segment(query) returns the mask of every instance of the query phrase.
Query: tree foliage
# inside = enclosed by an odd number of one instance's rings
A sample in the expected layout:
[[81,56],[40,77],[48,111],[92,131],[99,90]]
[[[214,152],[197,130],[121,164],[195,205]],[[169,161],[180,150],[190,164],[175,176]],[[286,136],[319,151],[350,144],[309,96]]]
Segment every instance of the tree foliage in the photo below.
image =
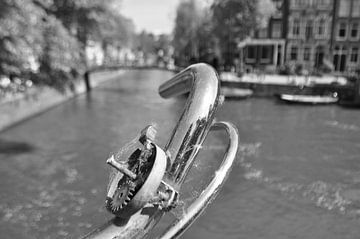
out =
[[132,21],[122,16],[111,10],[107,13],[107,18],[100,22],[100,30],[102,41],[106,44],[111,44],[117,46],[125,47],[130,47],[132,42],[134,39],[134,29],[135,27]]
[[199,45],[197,33],[200,27],[202,14],[200,9],[195,0],[181,1],[178,7],[175,21],[174,38],[173,43],[175,50],[174,54],[177,65],[182,65],[186,64],[193,58],[198,58],[198,49]]
[[263,28],[267,27],[267,24],[270,17],[277,11],[276,4],[271,0],[258,0],[257,3],[257,15],[256,13],[257,19],[257,26],[261,28]]
[[2,0],[0,3],[0,75],[25,77],[29,77],[36,82],[50,85],[62,89],[79,74],[83,73],[86,69],[85,48],[90,40],[100,41],[106,44],[111,44],[124,47],[130,43],[134,28],[133,23],[112,9],[113,0]]
[[[211,18],[212,16],[210,11],[205,11],[204,9],[204,13],[201,19],[201,21],[199,27],[197,31],[197,35],[199,47],[198,48],[199,61],[203,62],[212,63],[213,63],[214,59],[218,59],[219,57],[219,42],[214,31],[214,27],[212,23]],[[215,64],[214,67],[216,67]]]
[[209,8],[202,8],[197,5],[195,0],[183,0],[179,4],[175,21],[174,36],[173,44],[175,48],[175,55],[178,65],[185,65],[192,63],[190,59],[195,59],[199,61],[211,62],[211,59],[216,59],[220,58],[224,65],[232,65],[237,47],[237,43],[247,37],[259,27],[265,27],[268,19],[275,10],[274,3],[270,0],[215,0]]
[[221,43],[221,47],[222,57],[225,61],[225,65],[232,65],[234,57],[234,50],[236,47],[237,42],[243,39],[250,34],[250,32],[256,29],[257,24],[256,20],[256,16],[257,10],[256,11],[257,1],[251,0],[218,0],[213,3],[212,8],[213,15],[212,19],[214,26],[214,32],[218,38]]
[[156,52],[163,51],[165,55],[169,55],[173,53],[172,52],[171,43],[172,43],[170,35],[165,34],[161,34],[160,36],[159,34],[157,41],[155,43],[155,47],[154,47]]
[[43,48],[39,58],[39,72],[33,80],[38,83],[41,83],[49,85],[61,90],[73,79],[84,70],[81,59],[81,55],[79,50],[80,46],[75,37],[71,36],[67,30],[58,19],[52,16],[48,16],[44,24],[43,35]]
[[140,51],[146,54],[151,53],[155,53],[155,44],[156,40],[154,34],[146,32],[147,31],[142,31],[137,35],[137,39],[135,44],[135,48],[139,51]]
[[5,0],[0,2],[0,75],[7,75],[11,76],[18,75],[31,69],[31,61],[40,55],[42,43],[42,19],[45,15],[44,12],[29,1],[13,0]]

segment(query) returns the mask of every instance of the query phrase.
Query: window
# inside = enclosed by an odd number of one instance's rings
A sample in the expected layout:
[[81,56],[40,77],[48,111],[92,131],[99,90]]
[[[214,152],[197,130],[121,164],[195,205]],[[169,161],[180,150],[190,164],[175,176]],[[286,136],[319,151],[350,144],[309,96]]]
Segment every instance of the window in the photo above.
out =
[[342,46],[336,45],[333,52],[333,62],[335,69],[335,71],[342,72],[343,72],[346,70],[347,56],[348,53],[347,48],[346,46]]
[[351,38],[357,38],[358,36],[358,32],[359,24],[357,23],[353,23],[351,26],[351,34],[350,32]]
[[325,32],[325,24],[326,24],[324,19],[322,19],[319,21],[318,30],[318,34],[319,36],[323,36]]
[[319,68],[323,63],[324,58],[325,54],[324,46],[320,45],[319,45],[315,48],[314,61],[315,64],[313,65],[317,68]]
[[268,31],[267,33],[267,28],[262,28],[264,29],[260,29],[258,32],[258,37],[261,38],[267,38],[268,36],[267,37],[268,33],[267,35]]
[[352,12],[352,16],[355,17],[360,17],[360,2],[359,0],[355,0],[353,1]]
[[299,47],[293,46],[292,45],[290,52],[290,60],[297,60],[298,48]]
[[350,61],[354,63],[356,63],[358,60],[358,56],[359,48],[357,47],[353,47],[351,50]]
[[247,49],[247,59],[250,60],[255,60],[256,52],[256,47],[254,46],[248,46]]
[[350,14],[350,10],[351,0],[343,0],[339,1],[339,16],[342,17],[348,17]]
[[304,4],[304,0],[294,0],[293,2],[293,6],[296,7],[300,7]]
[[329,5],[329,0],[319,0],[319,3],[320,7],[325,7]]
[[306,31],[305,33],[306,39],[310,39],[312,37],[313,29],[313,22],[312,20],[308,20],[306,24]]
[[272,37],[275,38],[281,38],[281,32],[282,28],[281,30],[282,26],[281,23],[274,23],[272,27]]
[[271,46],[262,46],[261,49],[261,61],[264,62],[268,62],[272,59],[270,59],[271,55],[270,57],[271,50]]
[[300,32],[300,21],[298,19],[294,19],[293,24],[292,32],[293,36],[299,36]]
[[346,23],[342,22],[344,23],[340,23],[339,25],[338,32],[338,37],[341,38],[345,38],[346,36],[346,29],[347,31],[346,27],[347,29]]
[[304,50],[304,59],[305,61],[309,61],[310,59],[310,48],[309,47],[305,47]]

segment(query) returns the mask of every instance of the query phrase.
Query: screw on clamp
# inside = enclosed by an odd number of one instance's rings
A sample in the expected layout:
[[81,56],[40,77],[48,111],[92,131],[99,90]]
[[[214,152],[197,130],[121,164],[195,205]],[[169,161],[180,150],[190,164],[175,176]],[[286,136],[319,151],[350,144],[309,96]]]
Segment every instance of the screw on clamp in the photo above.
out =
[[142,144],[151,143],[149,142],[154,141],[156,134],[156,129],[151,125],[147,125],[142,131],[141,129],[141,134],[139,140]]
[[172,186],[162,180],[161,183],[160,188],[157,193],[157,197],[153,198],[150,202],[151,203],[158,206],[160,210],[169,211],[177,206],[178,202],[179,194]]
[[127,176],[133,180],[135,180],[137,177],[137,175],[128,169],[126,165],[123,164],[116,161],[114,155],[113,155],[108,159],[107,159],[106,163],[110,165],[117,170]]
[[156,129],[151,125],[147,126],[141,131],[141,133],[139,139],[139,141],[144,147],[139,158],[139,159],[142,163],[152,154],[153,144],[156,134]]

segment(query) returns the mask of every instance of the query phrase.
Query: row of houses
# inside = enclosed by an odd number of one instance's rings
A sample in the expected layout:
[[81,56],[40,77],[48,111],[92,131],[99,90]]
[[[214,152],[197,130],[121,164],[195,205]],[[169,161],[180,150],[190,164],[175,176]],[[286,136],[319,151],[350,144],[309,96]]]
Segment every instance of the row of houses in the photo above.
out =
[[165,53],[163,49],[159,49],[157,52],[151,53],[145,53],[140,49],[134,49],[127,47],[117,47],[109,44],[104,47],[103,42],[92,41],[88,41],[87,45],[85,49],[86,58],[88,67],[109,66],[140,66],[138,67],[147,66],[156,66],[163,67],[174,68],[174,61],[172,58],[173,50],[170,46],[168,52]]
[[360,70],[360,0],[273,0],[277,7],[277,11],[269,20],[267,28],[261,29],[254,34],[253,37],[246,39],[238,44],[238,48],[240,53],[240,66],[242,71],[251,71],[252,69],[277,68],[281,66],[288,65],[298,66],[309,71],[330,70],[334,72],[346,74]]

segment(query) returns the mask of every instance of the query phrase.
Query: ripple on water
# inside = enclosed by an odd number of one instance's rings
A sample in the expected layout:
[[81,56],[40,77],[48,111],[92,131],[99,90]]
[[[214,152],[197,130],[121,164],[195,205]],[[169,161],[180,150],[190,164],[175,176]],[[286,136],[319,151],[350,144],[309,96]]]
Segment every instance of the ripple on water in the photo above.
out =
[[[58,236],[65,237],[69,236],[70,223],[64,218],[69,218],[69,214],[75,217],[81,216],[84,210],[84,206],[87,201],[87,199],[83,197],[81,192],[68,190],[59,190],[57,185],[53,184],[50,188],[41,187],[37,189],[38,191],[37,196],[33,198],[24,204],[0,203],[0,210],[1,220],[15,224],[25,228],[32,228],[38,232],[46,232],[49,236],[45,238],[54,238],[54,234]],[[82,221],[78,226],[87,228],[91,227],[91,224]],[[45,225],[47,221],[52,220],[53,217],[56,217],[55,222],[49,226]],[[55,213],[55,209],[59,209]]]
[[240,143],[239,146],[238,150],[242,155],[247,156],[256,156],[258,155],[260,151],[260,146],[261,148],[262,144],[261,142],[258,142],[254,143],[250,143],[246,144],[244,143]]
[[308,185],[304,188],[303,195],[308,198],[315,202],[317,206],[324,208],[328,210],[337,210],[338,212],[345,213],[346,209],[351,203],[351,201],[345,198],[341,195],[342,189],[343,191],[343,186],[339,185],[333,185],[329,183],[326,183],[322,181],[317,181]]
[[[243,177],[247,180],[267,185],[270,188],[278,191],[285,195],[289,196],[291,198],[300,198],[308,200],[317,206],[327,210],[337,212],[343,214],[360,216],[360,189],[353,189],[346,185],[342,184],[333,184],[318,180],[308,183],[298,183],[292,182],[287,179],[267,176],[263,169],[259,169],[254,166],[253,163],[249,162],[249,156],[258,156],[262,144],[259,142],[256,143],[244,144],[239,144],[239,150],[241,157],[238,162],[244,170],[244,174]],[[326,124],[348,130],[358,130],[357,126],[341,124],[337,122],[330,121]]]
[[358,126],[350,124],[343,123],[336,121],[325,121],[325,125],[336,128],[344,130],[354,131],[358,131],[360,128]]
[[291,198],[300,198],[307,199],[318,207],[331,211],[346,215],[356,216],[360,216],[360,189],[349,189],[346,185],[338,184],[333,184],[321,181],[315,181],[308,184],[294,183],[281,178],[269,177],[264,175],[264,171],[256,168],[250,163],[243,162],[241,165],[245,171],[243,176],[247,180],[267,185],[270,188],[278,191],[285,195],[289,196]]

